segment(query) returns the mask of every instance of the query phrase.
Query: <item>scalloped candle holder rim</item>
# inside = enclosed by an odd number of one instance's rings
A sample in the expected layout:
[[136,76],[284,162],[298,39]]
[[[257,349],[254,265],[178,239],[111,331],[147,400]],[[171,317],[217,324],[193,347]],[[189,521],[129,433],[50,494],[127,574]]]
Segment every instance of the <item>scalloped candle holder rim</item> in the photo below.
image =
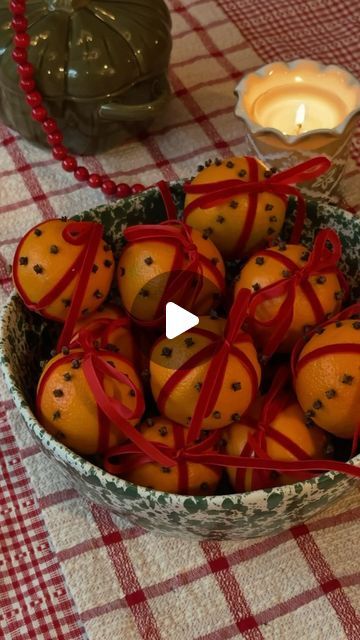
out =
[[[236,86],[234,92],[239,97],[235,109],[235,115],[245,122],[252,134],[259,135],[273,135],[288,145],[294,145],[315,135],[327,136],[331,138],[342,136],[353,118],[360,114],[360,81],[343,66],[334,64],[329,65],[310,59],[301,58],[289,61],[274,61],[246,74]],[[249,115],[245,107],[243,99],[245,86],[248,80],[252,76],[265,77],[270,69],[275,65],[279,65],[290,69],[294,69],[302,63],[311,63],[317,66],[319,70],[324,71],[331,69],[337,69],[341,71],[347,79],[349,86],[359,87],[359,97],[358,104],[336,127],[332,128],[315,129],[297,134],[285,134],[273,127],[264,127],[252,119]]]

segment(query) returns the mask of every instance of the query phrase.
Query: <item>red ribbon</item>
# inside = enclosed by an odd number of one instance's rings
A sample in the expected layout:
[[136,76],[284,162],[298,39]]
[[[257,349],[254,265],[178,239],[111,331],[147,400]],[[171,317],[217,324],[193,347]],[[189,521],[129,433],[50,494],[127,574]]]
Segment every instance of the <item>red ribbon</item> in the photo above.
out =
[[315,327],[305,336],[301,336],[294,346],[291,355],[291,368],[293,379],[294,381],[298,372],[304,361],[307,362],[327,353],[358,353],[360,350],[360,346],[350,342],[348,343],[327,345],[319,349],[314,350],[302,358],[301,357],[301,352],[306,343],[316,334],[318,330],[336,322],[343,320],[351,319],[353,317],[360,317],[360,303],[355,303],[341,311],[330,319],[322,323],[319,327]]
[[[152,462],[168,467],[179,467],[179,493],[188,494],[188,483],[186,463],[192,462],[211,467],[233,467],[240,471],[251,469],[258,471],[254,477],[254,488],[264,488],[262,479],[265,472],[267,483],[269,482],[269,471],[296,473],[295,479],[303,479],[312,477],[309,472],[317,473],[331,470],[360,479],[360,468],[350,464],[328,459],[310,459],[306,453],[288,437],[272,428],[271,423],[278,413],[289,405],[292,400],[289,394],[283,394],[282,390],[288,379],[288,371],[282,368],[275,377],[274,382],[266,397],[259,421],[247,418],[243,422],[256,429],[256,436],[250,436],[241,456],[222,454],[215,450],[221,436],[222,430],[216,430],[200,443],[185,444],[184,428],[174,423],[175,448],[162,443],[151,443],[138,433],[140,442],[127,443],[107,449],[104,458],[104,469],[112,474],[123,477],[139,466]],[[266,434],[288,450],[299,460],[291,461],[282,461],[270,459],[263,444]],[[166,456],[166,465],[162,456]]]
[[[224,290],[225,285],[223,276],[214,264],[207,258],[199,252],[191,237],[191,227],[177,220],[170,220],[156,225],[138,225],[127,228],[124,232],[124,236],[128,242],[148,242],[154,240],[162,242],[167,245],[174,247],[175,251],[173,263],[169,271],[169,276],[153,320],[143,321],[133,318],[133,320],[142,325],[151,327],[157,325],[163,320],[165,313],[165,304],[176,297],[178,301],[180,292],[186,301],[186,306],[191,307],[197,300],[203,285],[203,268],[207,267],[212,273],[220,290]],[[197,284],[191,290],[190,296],[189,291],[194,277],[196,273]]]
[[122,328],[130,329],[130,322],[128,317],[125,316],[120,318],[109,318],[103,317],[95,319],[87,325],[79,329],[79,331],[71,338],[70,347],[72,349],[80,347],[86,351],[93,348],[96,342],[97,348],[105,349],[109,343],[111,333],[117,329]]
[[[290,373],[288,367],[283,366],[278,369],[271,386],[263,401],[261,412],[258,421],[245,416],[243,423],[253,429],[254,433],[249,435],[247,443],[241,456],[244,454],[254,456],[263,459],[271,460],[267,451],[267,438],[269,437],[292,454],[296,458],[301,461],[311,459],[307,453],[289,437],[279,432],[272,427],[272,423],[278,414],[284,410],[291,404],[296,401],[292,394],[284,390],[290,378]],[[258,469],[252,474],[251,489],[270,487],[272,484],[270,470],[266,473],[265,469]],[[244,487],[244,469],[238,469],[236,474],[235,485],[236,491]],[[294,476],[294,480],[299,478]]]
[[[342,354],[346,353],[360,355],[360,344],[355,344],[351,342],[347,343],[343,343],[331,344],[315,349],[301,357],[301,352],[306,342],[317,333],[317,327],[305,337],[303,335],[297,342],[294,347],[291,354],[291,370],[294,383],[298,372],[307,364],[325,355],[334,354]],[[322,328],[342,320],[350,319],[355,316],[360,317],[360,303],[356,303],[341,311],[337,315],[325,322],[320,327]],[[351,458],[355,455],[357,450],[360,433],[360,420],[353,435],[351,454]]]
[[76,287],[73,293],[69,311],[56,347],[59,352],[63,346],[68,345],[72,336],[74,328],[78,318],[96,254],[102,238],[103,230],[103,225],[92,222],[69,222],[62,231],[62,235],[65,241],[71,245],[83,247],[79,254],[72,264],[54,286],[36,303],[32,302],[24,292],[20,286],[18,288],[26,304],[31,310],[39,312],[55,301],[72,281],[79,273],[79,279]]
[[[155,452],[148,447],[147,444],[151,445],[150,441],[141,436],[144,441],[140,449],[139,444],[131,443],[126,443],[123,445],[113,447],[107,450],[104,457],[104,469],[110,473],[123,477],[138,467],[148,463],[157,463],[163,466],[163,460],[162,456],[164,453],[171,462],[165,466],[177,467],[179,476],[178,479],[178,493],[186,495],[189,491],[189,483],[187,462],[191,461],[196,462],[199,455],[205,451],[212,451],[219,439],[220,435],[216,431],[199,443],[194,444],[187,446],[185,440],[185,428],[178,424],[173,422],[172,423],[175,446],[171,447],[164,443],[154,443]],[[191,456],[195,456],[195,459],[190,460]]]
[[158,182],[155,185],[159,190],[163,200],[166,212],[167,218],[169,220],[176,220],[178,212],[175,204],[172,198],[171,192],[168,183],[162,180]]
[[[249,315],[253,327],[275,329],[270,337],[266,337],[266,343],[263,350],[263,355],[268,358],[275,352],[284,338],[293,320],[295,298],[297,287],[300,287],[310,304],[315,316],[315,324],[319,324],[324,320],[325,312],[309,281],[309,276],[325,273],[335,273],[338,278],[346,296],[348,292],[348,286],[344,276],[336,266],[341,256],[341,243],[337,234],[332,229],[323,229],[318,234],[308,261],[303,268],[299,268],[297,264],[281,253],[269,249],[265,249],[265,254],[275,259],[283,265],[293,274],[289,277],[281,279],[252,294],[249,306]],[[281,296],[285,296],[277,313],[273,318],[267,321],[261,321],[256,318],[256,311],[259,305],[268,300],[272,300]],[[328,247],[330,242],[332,250]]]
[[[108,449],[109,423],[103,418],[106,417],[126,436],[134,441],[138,440],[138,433],[129,420],[140,419],[144,412],[145,407],[142,393],[128,376],[110,365],[104,358],[109,359],[110,354],[91,349],[87,351],[74,351],[59,358],[49,366],[42,378],[38,389],[36,401],[37,405],[37,416],[41,413],[40,407],[45,385],[51,374],[57,367],[65,363],[70,363],[75,359],[81,360],[84,374],[99,410],[99,452]],[[104,388],[104,380],[105,376],[124,384],[135,393],[135,407],[132,411],[117,398],[108,396]],[[114,359],[120,357],[115,354],[111,354]],[[125,358],[121,357],[124,361],[128,362]]]
[[185,192],[191,194],[201,194],[186,206],[184,212],[185,222],[192,211],[198,208],[207,209],[225,201],[230,197],[245,193],[249,193],[249,205],[244,227],[235,250],[239,255],[244,248],[252,231],[257,209],[258,194],[267,192],[282,197],[293,195],[297,197],[297,214],[291,237],[291,243],[299,243],[306,213],[306,205],[300,190],[290,185],[314,179],[321,175],[329,169],[331,165],[330,161],[325,157],[321,156],[313,158],[284,171],[278,172],[263,180],[258,180],[258,165],[255,158],[245,156],[248,162],[250,178],[249,183],[239,179],[224,180],[214,183],[192,184],[186,184],[184,188]]
[[230,311],[225,330],[224,336],[219,336],[212,332],[193,327],[192,333],[208,336],[212,342],[186,361],[180,369],[174,372],[163,387],[157,400],[159,410],[163,412],[166,401],[172,391],[186,375],[189,369],[197,366],[209,358],[209,365],[206,373],[189,427],[187,443],[191,443],[198,438],[204,419],[209,416],[215,405],[222,385],[230,353],[234,354],[247,371],[250,378],[252,388],[251,401],[255,398],[258,387],[258,380],[255,368],[250,360],[237,346],[241,342],[253,341],[249,335],[241,332],[241,327],[245,319],[249,300],[251,293],[249,289],[241,289]]

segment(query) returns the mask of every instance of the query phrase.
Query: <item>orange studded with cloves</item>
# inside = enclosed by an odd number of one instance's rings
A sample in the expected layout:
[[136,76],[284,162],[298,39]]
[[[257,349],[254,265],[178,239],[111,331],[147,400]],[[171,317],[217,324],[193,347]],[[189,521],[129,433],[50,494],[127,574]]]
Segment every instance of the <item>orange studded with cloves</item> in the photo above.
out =
[[[46,365],[39,380],[37,391],[37,417],[44,428],[61,442],[81,455],[93,455],[103,451],[112,446],[120,444],[127,439],[118,424],[108,419],[100,410],[99,405],[84,370],[85,352],[80,349],[70,350],[65,349],[65,353],[61,353],[52,358]],[[112,375],[101,372],[99,376],[106,397],[121,404],[125,412],[135,413],[129,421],[134,427],[142,416],[144,407],[141,383],[130,361],[118,354],[98,350],[95,357],[107,364],[111,370],[124,374],[126,382],[116,380]]]
[[294,385],[298,400],[307,416],[324,429],[341,438],[351,438],[360,425],[360,320],[355,318],[335,321],[326,324],[317,331],[303,347],[294,363]]
[[[186,467],[180,471],[179,463],[171,467],[163,467],[158,462],[144,461],[144,456],[134,457],[134,467],[125,475],[125,479],[135,484],[161,491],[173,493],[183,493],[191,495],[211,495],[215,493],[221,474],[220,468],[196,462],[184,461],[180,464]],[[141,426],[140,431],[145,439],[153,443],[167,446],[171,452],[175,452],[177,441],[181,435],[181,441],[186,442],[188,429],[164,417],[156,417],[144,422]],[[183,488],[180,484],[180,472],[186,476],[182,479]],[[175,430],[179,431],[175,438]]]
[[[151,353],[150,364],[151,383],[152,391],[161,413],[167,417],[185,426],[190,424],[206,374],[213,358],[204,356],[198,364],[188,364],[189,360],[194,358],[203,350],[214,344],[223,334],[226,321],[222,318],[203,316],[196,327],[171,340],[163,337],[156,342]],[[233,353],[229,354],[221,386],[211,412],[205,419],[201,427],[208,430],[219,429],[240,419],[241,415],[245,412],[256,395],[260,380],[261,372],[255,348],[250,337],[240,332],[235,345],[246,360],[246,364]]]
[[[78,283],[81,266],[78,259],[87,246],[69,242],[64,235],[69,224],[66,219],[52,219],[39,224],[32,228],[21,240],[17,248],[13,263],[13,275],[15,287],[26,305],[33,310],[48,318],[62,322],[66,321],[74,294]],[[109,291],[114,271],[114,259],[111,248],[104,240],[100,239],[97,248],[95,258],[88,275],[80,312],[83,317],[97,309],[105,300]]]
[[[269,191],[256,194],[244,193],[235,194],[230,197],[223,197],[208,208],[196,207],[189,212],[188,205],[192,206],[198,196],[192,193],[186,194],[185,203],[185,221],[191,226],[197,229],[206,237],[210,237],[225,259],[241,258],[266,241],[274,239],[279,235],[285,219],[286,205],[285,199]],[[214,185],[223,181],[239,180],[245,183],[262,181],[271,176],[271,171],[258,159],[246,157],[230,157],[223,160],[210,161],[198,167],[198,174],[191,180],[191,185]],[[256,198],[254,218],[250,212],[250,198]],[[208,193],[204,186],[204,194]]]
[[[264,427],[265,436],[261,446],[266,456],[271,460],[289,462],[301,459],[322,459],[328,455],[329,445],[329,438],[325,431],[317,427],[303,415],[304,413],[295,398],[274,417],[270,425]],[[231,484],[236,491],[250,491],[256,489],[263,489],[292,483],[302,478],[295,472],[261,471],[249,468],[245,469],[228,467],[227,472]],[[256,419],[249,420],[245,418],[242,422],[230,425],[225,431],[223,438],[225,442],[225,452],[230,455],[251,457],[255,454],[249,437],[256,438],[258,433],[257,423]]]
[[81,318],[75,325],[74,332],[70,345],[71,348],[79,345],[79,339],[82,340],[86,339],[91,346],[108,350],[112,352],[116,352],[134,362],[136,358],[136,349],[129,318],[121,309],[113,304],[106,304],[85,318]]
[[[252,327],[252,333],[261,344],[266,344],[274,329],[271,324],[274,319],[280,320],[279,312],[283,318],[285,311],[280,311],[282,304],[289,298],[291,318],[282,336],[278,349],[282,352],[289,352],[299,337],[307,332],[314,326],[322,322],[327,318],[337,313],[341,308],[346,290],[343,283],[339,278],[339,273],[330,271],[318,273],[314,272],[307,274],[305,281],[306,288],[301,281],[297,281],[294,287],[294,298],[290,296],[291,280],[299,275],[301,270],[306,266],[311,252],[304,245],[288,244],[281,241],[276,245],[257,252],[249,259],[241,271],[236,281],[234,295],[244,286],[253,292],[253,304],[263,291],[268,291],[266,298],[254,307],[250,307],[249,316],[255,320]],[[276,287],[277,283],[285,291],[279,294]]]
[[[177,223],[163,224],[156,226],[160,234],[165,234],[167,227],[172,235],[171,239],[159,237],[155,239],[151,236],[128,242],[120,256],[117,273],[118,286],[123,306],[136,323],[160,323],[164,313],[164,300],[170,300],[180,305],[184,305],[190,311],[197,314],[203,314],[217,306],[225,288],[225,270],[222,258],[218,250],[211,240],[203,236],[198,231]],[[184,273],[188,269],[190,274],[185,284]],[[172,285],[176,277],[178,284]],[[125,238],[130,230],[125,231]]]

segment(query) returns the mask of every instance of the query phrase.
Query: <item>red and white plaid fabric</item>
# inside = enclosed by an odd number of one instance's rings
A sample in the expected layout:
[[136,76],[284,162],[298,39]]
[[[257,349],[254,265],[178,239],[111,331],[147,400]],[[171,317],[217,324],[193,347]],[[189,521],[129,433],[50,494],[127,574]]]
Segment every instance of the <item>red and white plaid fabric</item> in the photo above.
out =
[[[0,637],[9,640],[76,640],[83,637],[92,640],[223,640],[240,637],[250,640],[314,640],[360,639],[360,562],[357,550],[360,537],[359,489],[355,489],[342,502],[301,527],[264,539],[222,543],[212,542],[199,543],[156,536],[111,516],[95,505],[85,502],[39,451],[24,428],[4,386],[0,380]],[[271,60],[310,57],[329,63],[340,63],[359,76],[359,49],[355,7],[353,1],[294,0],[218,0],[168,0],[173,20],[174,45],[171,74],[174,97],[170,108],[142,141],[132,141],[101,156],[83,160],[88,167],[122,181],[152,183],[162,178],[169,180],[191,175],[198,162],[215,155],[222,156],[245,152],[243,132],[233,113],[234,105],[233,87],[246,71]],[[8,270],[17,242],[27,229],[42,219],[71,214],[104,202],[104,196],[74,181],[60,170],[48,151],[37,149],[0,124],[0,305],[4,302],[12,287]],[[360,143],[357,135],[345,181],[348,207],[357,212],[360,208],[359,163]]]

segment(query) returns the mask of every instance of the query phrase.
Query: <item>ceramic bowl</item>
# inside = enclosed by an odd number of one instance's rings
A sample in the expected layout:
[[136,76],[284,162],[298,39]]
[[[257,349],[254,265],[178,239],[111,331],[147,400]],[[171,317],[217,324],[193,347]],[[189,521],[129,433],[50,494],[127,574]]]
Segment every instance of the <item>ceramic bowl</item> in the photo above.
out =
[[[135,524],[162,534],[186,538],[237,539],[269,535],[299,523],[313,515],[349,491],[355,480],[336,472],[329,472],[305,481],[273,489],[252,491],[247,493],[204,497],[183,496],[151,490],[131,484],[104,471],[67,448],[44,430],[34,416],[34,388],[40,371],[39,364],[44,346],[52,343],[49,328],[40,317],[28,311],[14,293],[3,310],[0,329],[0,362],[9,390],[28,429],[52,463],[64,471],[80,493]],[[359,296],[360,221],[342,210],[309,202],[307,222],[303,237],[304,242],[311,242],[318,228],[330,226],[338,232],[343,242],[344,254],[341,267],[350,280],[354,300]],[[142,194],[84,212],[77,218],[100,221],[104,224],[107,236],[113,240],[118,250],[122,233],[127,224],[161,221],[165,217],[161,199],[156,189],[150,189]],[[171,189],[181,211],[183,203],[181,184],[174,184]],[[291,207],[289,207],[284,237],[291,226]],[[360,466],[360,455],[351,461]]]

